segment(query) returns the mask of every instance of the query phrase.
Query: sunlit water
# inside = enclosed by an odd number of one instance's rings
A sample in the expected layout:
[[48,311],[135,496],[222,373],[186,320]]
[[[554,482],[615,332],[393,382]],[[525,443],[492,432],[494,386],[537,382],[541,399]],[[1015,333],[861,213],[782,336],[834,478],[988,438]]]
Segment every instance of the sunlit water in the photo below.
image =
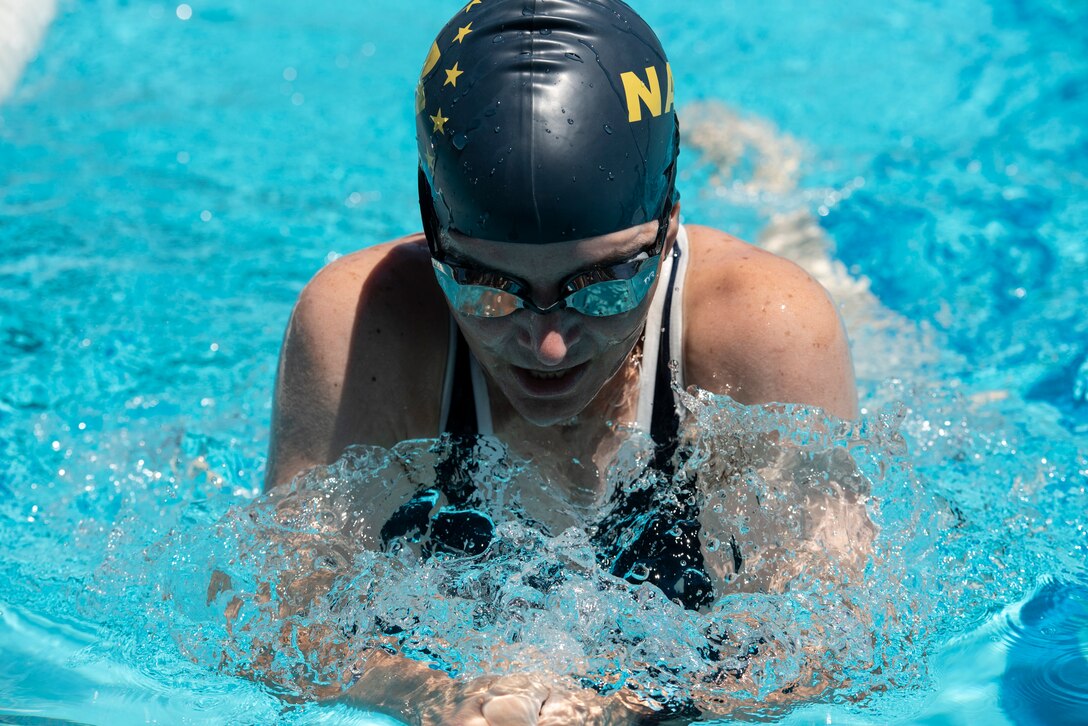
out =
[[[801,261],[837,295],[853,341],[865,416],[852,425],[803,409],[751,409],[691,391],[688,466],[698,472],[708,540],[738,539],[752,580],[768,584],[771,595],[729,591],[698,615],[601,571],[587,537],[601,512],[571,509],[557,525],[518,515],[557,487],[491,440],[478,442],[479,507],[497,522],[495,542],[483,555],[416,562],[413,543],[391,554],[366,549],[387,513],[432,477],[437,442],[406,443],[392,451],[361,448],[274,498],[259,498],[275,358],[290,306],[305,280],[333,256],[416,229],[412,95],[424,49],[454,7],[432,0],[403,7],[346,9],[342,3],[221,0],[183,5],[108,1],[62,3],[39,54],[0,109],[0,720],[30,715],[82,722],[374,722],[348,707],[295,703],[351,682],[351,654],[379,642],[462,676],[530,669],[556,672],[606,692],[626,687],[659,704],[718,708],[801,723],[1083,723],[1088,712],[1088,403],[1087,227],[1088,74],[1082,2],[844,3],[800,13],[793,4],[638,4],[671,52],[684,128],[684,218],[721,227]],[[863,506],[874,527],[841,530],[872,545],[863,562],[804,547],[817,521],[804,515],[810,502]],[[666,508],[674,488],[643,476],[644,442],[629,440],[611,476],[615,487],[655,485]],[[288,647],[295,635],[319,642],[322,661]],[[792,710],[774,695],[789,686],[811,694]],[[280,613],[301,591],[315,597],[291,617]],[[225,612],[235,596],[244,604],[229,622]],[[231,585],[208,591],[216,571]]]

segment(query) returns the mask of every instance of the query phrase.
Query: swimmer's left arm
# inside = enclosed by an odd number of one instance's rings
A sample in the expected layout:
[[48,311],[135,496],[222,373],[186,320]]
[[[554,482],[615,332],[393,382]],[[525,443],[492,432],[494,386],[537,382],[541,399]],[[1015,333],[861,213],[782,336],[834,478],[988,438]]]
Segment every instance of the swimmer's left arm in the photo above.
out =
[[849,343],[836,306],[824,288],[796,264],[713,230],[691,227],[696,264],[689,267],[685,307],[685,382],[713,393],[724,394],[743,404],[792,403],[818,407],[840,418],[853,419],[858,416],[858,400]]
[[[789,601],[809,593],[810,618],[802,637],[778,639],[767,635],[774,627],[759,629],[757,641],[724,630],[726,652],[748,654],[714,676],[710,688],[717,692],[712,710],[721,716],[749,705],[750,695],[777,681],[778,685],[760,697],[769,714],[776,708],[786,709],[822,696],[841,683],[837,670],[823,667],[829,654],[843,647],[839,617],[858,625],[854,647],[862,648],[872,625],[872,614],[851,593],[866,587],[866,569],[873,555],[877,529],[867,510],[868,485],[846,448],[833,446],[822,452],[802,452],[769,436],[758,441],[745,440],[744,452],[719,463],[707,485],[712,503],[700,510],[704,565],[711,576],[719,598],[740,593],[767,595]],[[729,617],[745,631],[746,618],[765,618],[766,610],[750,616],[741,607]],[[784,662],[798,668],[788,681],[780,680]],[[767,601],[758,596],[753,602],[758,611]],[[747,601],[741,597],[734,607]],[[706,547],[711,540],[720,544]]]

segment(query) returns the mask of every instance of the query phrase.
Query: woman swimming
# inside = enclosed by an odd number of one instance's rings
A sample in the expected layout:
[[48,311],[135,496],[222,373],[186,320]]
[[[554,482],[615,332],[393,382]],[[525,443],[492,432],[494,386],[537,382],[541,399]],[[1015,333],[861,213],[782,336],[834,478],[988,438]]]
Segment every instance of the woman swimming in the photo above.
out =
[[[422,233],[360,250],[328,265],[305,288],[294,311],[281,353],[266,487],[280,488],[308,467],[335,462],[348,446],[450,436],[493,435],[563,484],[563,497],[581,507],[612,503],[593,538],[601,563],[617,577],[647,580],[688,608],[701,609],[744,564],[735,546],[710,554],[699,536],[702,519],[697,506],[681,506],[643,521],[648,499],[607,491],[604,474],[627,429],[646,431],[654,440],[653,466],[665,472],[672,467],[683,415],[673,389],[694,386],[747,403],[804,403],[848,419],[858,415],[849,345],[834,305],[822,287],[798,267],[712,228],[681,224],[676,182],[679,133],[672,71],[657,36],[633,10],[619,0],[471,0],[440,32],[428,54],[417,91],[416,112]],[[366,704],[411,715],[411,699],[446,688],[441,723],[572,722],[570,703],[580,703],[582,719],[625,719],[635,713],[621,700],[561,692],[520,677],[456,685],[400,657],[370,653],[355,692]],[[491,522],[471,506],[474,489],[453,455],[437,467],[436,484],[419,489],[381,528],[384,547],[406,538],[425,543],[425,551],[478,552],[489,546]],[[547,525],[553,513],[542,508],[526,514]]]

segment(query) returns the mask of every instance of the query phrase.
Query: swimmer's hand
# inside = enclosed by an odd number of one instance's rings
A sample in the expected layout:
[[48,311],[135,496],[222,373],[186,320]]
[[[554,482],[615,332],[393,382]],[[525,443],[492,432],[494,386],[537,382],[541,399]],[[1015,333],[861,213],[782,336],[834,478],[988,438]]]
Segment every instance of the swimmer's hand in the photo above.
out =
[[557,680],[531,675],[491,676],[464,681],[452,679],[416,662],[382,652],[375,652],[366,659],[364,675],[349,692],[347,700],[365,707],[375,708],[420,726],[619,726],[636,723],[641,715],[635,707],[617,698],[603,697],[593,691],[572,687]]
[[616,699],[603,697],[592,691],[572,688],[563,684],[526,675],[513,675],[501,677],[487,677],[456,683],[439,698],[425,705],[419,713],[423,723],[463,726],[616,726],[636,723],[636,714]]

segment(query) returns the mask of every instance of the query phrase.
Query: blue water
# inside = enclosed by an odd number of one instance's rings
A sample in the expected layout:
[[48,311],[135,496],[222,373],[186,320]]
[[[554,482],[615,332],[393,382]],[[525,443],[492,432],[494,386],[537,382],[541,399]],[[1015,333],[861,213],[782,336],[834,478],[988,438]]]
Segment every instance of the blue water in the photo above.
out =
[[[617,590],[594,599],[644,640],[604,642],[594,624],[519,603],[512,621],[492,607],[480,637],[470,615],[511,595],[464,561],[402,571],[365,556],[349,563],[359,578],[338,587],[357,622],[458,585],[448,608],[418,606],[402,647],[421,655],[437,626],[452,642],[442,667],[470,675],[487,667],[488,632],[518,632],[580,661],[552,667],[585,677],[620,653],[633,680],[666,699],[684,679],[647,675],[646,663],[663,662],[683,676],[703,666],[689,657],[706,625],[753,613],[753,632],[785,641],[833,631],[844,651],[823,656],[823,668],[852,679],[793,709],[759,714],[796,723],[1083,723],[1088,709],[1088,515],[1088,135],[1088,8],[1080,0],[925,3],[847,1],[810,9],[791,3],[657,3],[636,2],[672,56],[684,136],[681,182],[685,220],[714,225],[800,260],[839,298],[853,343],[864,412],[862,424],[806,440],[806,412],[743,411],[723,400],[693,400],[704,446],[716,451],[770,429],[806,457],[847,450],[870,484],[869,513],[881,528],[866,585],[842,595],[873,622],[836,612],[814,585],[796,585],[803,598],[732,599],[702,621]],[[205,602],[209,573],[220,566],[254,592],[262,570],[292,571],[291,554],[260,545],[279,526],[305,527],[305,518],[274,521],[275,504],[259,499],[276,356],[291,304],[313,272],[340,254],[416,230],[413,86],[431,37],[456,8],[438,0],[375,7],[326,2],[195,0],[189,14],[173,3],[86,0],[62,3],[38,53],[0,111],[0,718],[31,715],[92,723],[375,722],[347,706],[289,705],[277,692],[323,678],[286,653],[263,687],[236,675],[255,651],[226,635],[221,602]],[[510,528],[486,567],[511,573],[579,557],[581,543]],[[374,452],[302,487],[336,502],[353,483],[385,481],[389,458]],[[755,712],[799,665],[788,648],[739,709]],[[601,573],[574,571],[543,605],[574,602]],[[250,620],[255,638],[278,627],[259,607]],[[499,481],[521,467],[498,458],[483,469]],[[510,647],[500,655],[513,663],[541,657]]]

